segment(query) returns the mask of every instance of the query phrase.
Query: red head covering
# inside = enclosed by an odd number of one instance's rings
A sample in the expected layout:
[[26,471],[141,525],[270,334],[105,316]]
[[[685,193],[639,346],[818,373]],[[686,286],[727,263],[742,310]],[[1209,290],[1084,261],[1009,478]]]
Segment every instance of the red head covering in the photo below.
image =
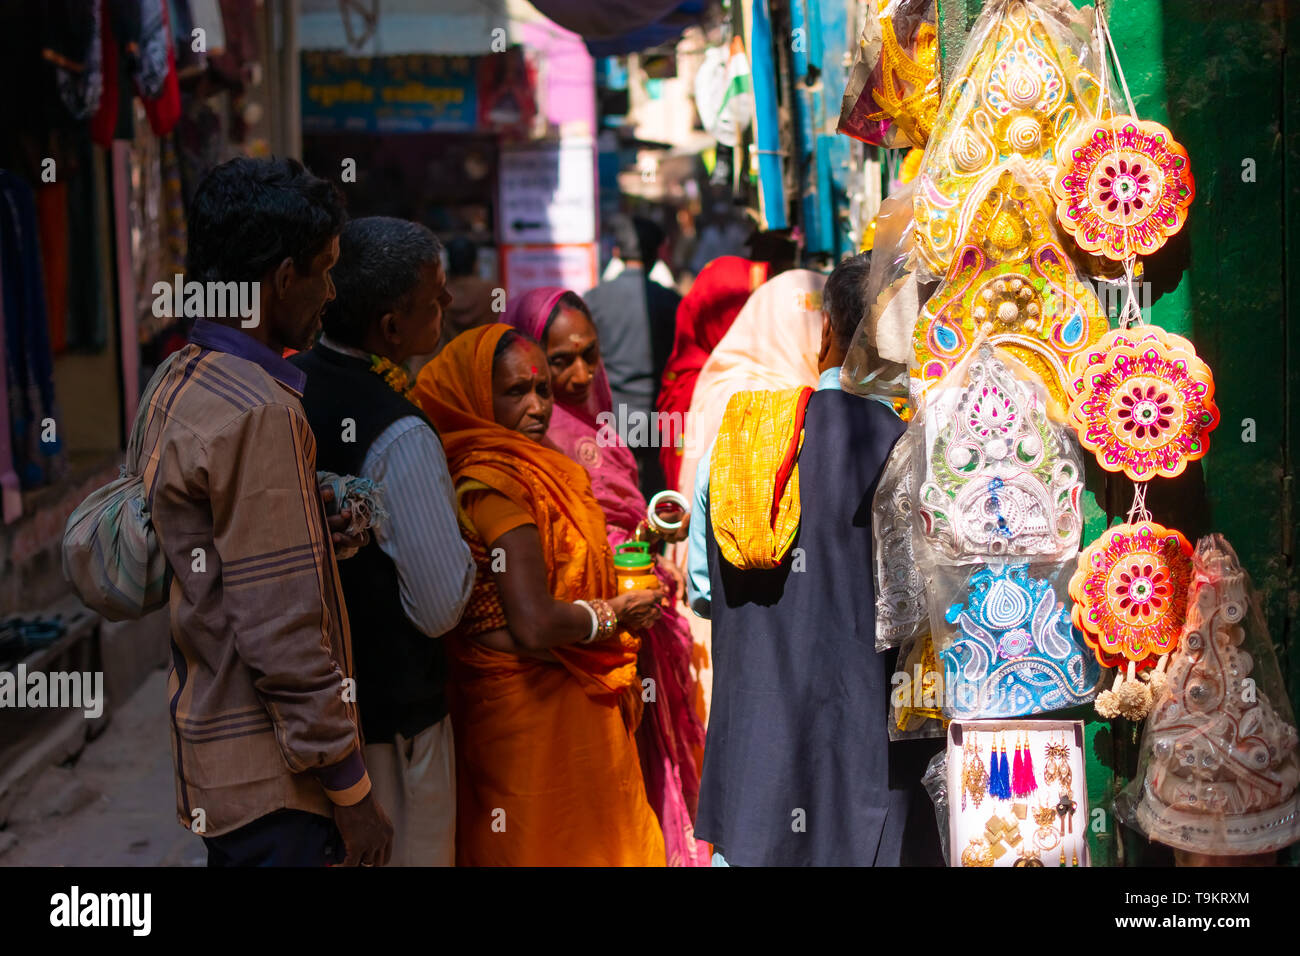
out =
[[[708,262],[677,309],[674,349],[666,365],[657,406],[658,412],[678,413],[683,424],[688,413],[697,377],[710,353],[728,330],[753,290],[767,280],[767,264],[734,256],[724,256]],[[672,434],[664,433],[659,457],[670,489],[677,487],[681,458],[680,450],[672,446]]]

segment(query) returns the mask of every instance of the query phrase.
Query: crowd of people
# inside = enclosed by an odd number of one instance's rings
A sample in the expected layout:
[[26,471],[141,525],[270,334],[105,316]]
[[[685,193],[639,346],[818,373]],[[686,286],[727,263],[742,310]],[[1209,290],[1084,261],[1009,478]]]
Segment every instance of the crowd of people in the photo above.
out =
[[[168,704],[180,823],[203,834],[211,865],[886,865],[938,862],[936,821],[920,784],[927,744],[890,744],[886,731],[890,662],[875,651],[870,499],[885,459],[904,427],[890,406],[839,391],[839,369],[863,312],[867,256],[848,257],[828,277],[773,261],[724,256],[705,266],[684,299],[648,279],[655,255],[645,230],[619,233],[623,271],[586,295],[543,287],[490,306],[494,292],[474,277],[472,248],[448,251],[424,225],[383,216],[348,220],[338,189],[291,160],[236,159],[212,170],[198,188],[189,215],[188,280],[259,283],[260,322],[206,315],[155,376],[137,421],[149,514],[171,573],[172,666]],[[351,506],[318,486],[318,472],[360,478],[383,490],[374,524],[360,531]],[[684,435],[636,443],[603,427],[611,413],[685,421]],[[646,498],[666,487],[694,504],[677,522],[656,522]],[[654,553],[653,570],[622,587],[614,562],[628,547]]]

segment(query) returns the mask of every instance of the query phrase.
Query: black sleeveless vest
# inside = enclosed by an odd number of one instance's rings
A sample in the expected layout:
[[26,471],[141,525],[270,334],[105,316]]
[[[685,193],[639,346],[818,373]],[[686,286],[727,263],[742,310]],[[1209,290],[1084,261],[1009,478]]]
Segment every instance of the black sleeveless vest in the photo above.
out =
[[[409,738],[446,717],[446,659],[442,640],[424,635],[403,613],[397,568],[372,535],[369,543],[350,559],[339,562],[339,572],[350,621],[359,714],[367,742],[390,743],[397,732]],[[370,371],[367,361],[318,345],[289,359],[307,374],[302,403],[317,441],[317,467],[340,474],[358,475],[371,444],[395,421],[413,415],[428,423],[419,409],[391,388],[380,376]],[[343,442],[343,419],[355,420],[355,441]],[[396,512],[389,520],[401,521],[403,516]]]

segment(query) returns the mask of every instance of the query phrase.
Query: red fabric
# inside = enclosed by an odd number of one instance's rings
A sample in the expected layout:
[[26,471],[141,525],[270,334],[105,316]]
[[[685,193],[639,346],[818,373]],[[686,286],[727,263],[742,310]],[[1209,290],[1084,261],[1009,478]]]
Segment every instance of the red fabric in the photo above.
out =
[[[666,365],[657,406],[659,412],[679,414],[682,425],[689,410],[697,378],[710,353],[732,325],[751,292],[767,279],[767,265],[735,256],[723,256],[708,263],[701,271],[677,311],[674,347]],[[665,434],[661,436],[660,457],[668,488],[678,488],[681,463],[681,451],[674,446],[671,419],[664,419]]]
[[794,430],[790,442],[775,474],[775,490],[771,512],[770,524],[775,527],[781,499],[796,463],[803,433],[807,406],[814,390],[806,386],[801,392],[796,405]]
[[93,142],[106,149],[111,147],[117,123],[119,92],[118,44],[113,32],[108,0],[101,0],[100,5],[102,72],[103,89],[98,109],[91,120],[91,131]]
[[151,129],[157,136],[167,136],[172,132],[179,120],[181,113],[181,102],[175,52],[166,0],[152,0],[162,4],[164,26],[167,38],[168,50],[168,72],[162,90],[157,99],[151,100],[141,97]]
[[[98,110],[90,122],[93,141],[104,148],[111,147],[117,125],[119,103],[118,42],[113,32],[108,0],[102,0],[101,16],[103,92]],[[162,4],[168,40],[168,71],[161,95],[152,101],[141,97],[151,128],[156,135],[163,136],[170,134],[180,119],[181,103],[178,76],[175,63],[175,52],[171,37],[166,0],[149,0]]]
[[38,184],[35,191],[39,238],[51,349],[55,355],[61,354],[67,349],[67,330],[69,275],[68,187],[65,181]]

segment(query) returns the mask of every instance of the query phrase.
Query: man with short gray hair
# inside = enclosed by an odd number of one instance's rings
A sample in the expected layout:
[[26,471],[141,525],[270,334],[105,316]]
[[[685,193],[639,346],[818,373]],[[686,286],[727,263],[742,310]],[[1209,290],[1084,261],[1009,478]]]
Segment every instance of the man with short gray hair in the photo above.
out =
[[339,261],[333,272],[336,295],[322,317],[323,335],[315,347],[291,359],[307,376],[302,401],[318,443],[318,467],[381,482],[387,518],[374,528],[374,539],[341,567],[340,574],[353,634],[357,699],[372,785],[395,827],[393,865],[450,865],[454,863],[455,813],[454,747],[446,700],[446,657],[439,637],[456,625],[469,597],[476,568],[459,530],[453,487],[442,447],[432,425],[406,395],[410,383],[402,366],[410,357],[436,351],[448,295],[437,237],[421,224],[388,217],[367,217],[350,221],[340,236]]

